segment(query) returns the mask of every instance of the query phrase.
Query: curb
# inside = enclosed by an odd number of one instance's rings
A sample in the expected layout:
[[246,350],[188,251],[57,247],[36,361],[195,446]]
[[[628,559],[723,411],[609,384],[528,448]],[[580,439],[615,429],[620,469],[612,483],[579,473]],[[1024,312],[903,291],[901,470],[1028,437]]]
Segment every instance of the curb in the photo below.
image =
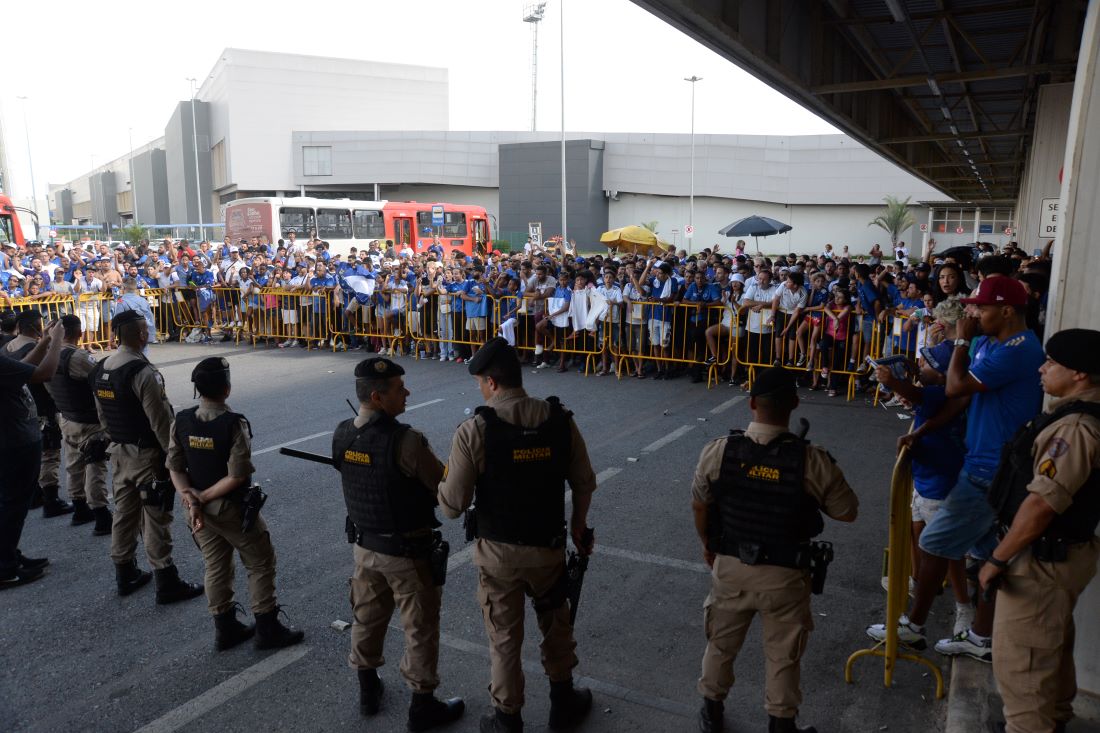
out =
[[952,661],[950,680],[947,695],[947,712],[944,733],[974,733],[985,730],[986,720],[1000,719],[1000,709],[992,710],[991,699],[996,696],[996,688],[991,665],[964,657],[955,657]]

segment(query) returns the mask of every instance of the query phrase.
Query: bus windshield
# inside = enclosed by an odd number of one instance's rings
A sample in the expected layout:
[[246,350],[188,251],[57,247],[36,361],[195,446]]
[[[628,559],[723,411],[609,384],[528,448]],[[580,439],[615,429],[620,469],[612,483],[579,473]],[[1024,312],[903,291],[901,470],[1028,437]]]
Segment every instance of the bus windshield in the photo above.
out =
[[0,245],[14,243],[15,241],[14,227],[12,217],[8,215],[0,215]]

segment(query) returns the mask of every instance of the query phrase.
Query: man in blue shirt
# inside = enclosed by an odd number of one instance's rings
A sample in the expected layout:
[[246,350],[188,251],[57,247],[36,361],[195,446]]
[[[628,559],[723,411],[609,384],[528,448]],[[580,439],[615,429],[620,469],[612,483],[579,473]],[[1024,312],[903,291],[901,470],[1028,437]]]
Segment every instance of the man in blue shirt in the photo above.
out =
[[[925,646],[924,627],[931,604],[943,583],[949,560],[961,560],[967,555],[979,560],[987,559],[997,543],[994,511],[986,498],[999,462],[1001,449],[1022,425],[1039,413],[1043,396],[1037,370],[1045,361],[1045,353],[1036,335],[1025,326],[1027,292],[1020,282],[1004,275],[984,279],[972,297],[960,301],[979,310],[979,317],[959,319],[951,360],[947,371],[945,395],[948,399],[971,397],[967,418],[966,443],[967,451],[959,478],[939,510],[926,527],[919,540],[920,570],[910,614],[899,619],[899,639],[919,649]],[[980,599],[972,627],[936,644],[936,651],[948,655],[963,654],[991,664],[993,603]],[[878,623],[866,630],[872,638],[885,639],[884,625]]]

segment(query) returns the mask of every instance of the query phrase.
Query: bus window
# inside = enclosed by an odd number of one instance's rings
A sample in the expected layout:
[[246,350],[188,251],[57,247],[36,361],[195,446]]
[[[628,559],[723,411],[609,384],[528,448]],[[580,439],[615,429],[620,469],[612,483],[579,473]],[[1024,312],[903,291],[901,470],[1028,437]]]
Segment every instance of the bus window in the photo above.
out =
[[485,246],[489,241],[488,221],[481,219],[473,219],[475,244]]
[[15,242],[14,227],[12,217],[5,215],[0,217],[0,245],[4,245]]
[[348,209],[329,209],[317,208],[317,223],[318,237],[324,240],[335,239],[352,239],[352,218]]
[[432,225],[432,216],[430,211],[422,211],[417,213],[417,231],[418,235],[430,235],[435,233],[435,229]]
[[293,230],[299,238],[308,237],[315,228],[314,211],[310,208],[281,207],[279,216],[281,237]]
[[444,216],[443,237],[463,237],[467,236],[466,216],[464,213],[445,212]]
[[386,239],[385,224],[382,210],[355,210],[353,213],[354,239]]

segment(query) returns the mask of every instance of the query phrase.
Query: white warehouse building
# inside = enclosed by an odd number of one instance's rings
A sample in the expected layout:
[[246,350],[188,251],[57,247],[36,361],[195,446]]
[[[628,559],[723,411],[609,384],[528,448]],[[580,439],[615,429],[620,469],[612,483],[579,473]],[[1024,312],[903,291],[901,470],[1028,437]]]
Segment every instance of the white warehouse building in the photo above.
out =
[[[449,131],[447,70],[402,64],[225,49],[192,101],[181,101],[171,113],[164,136],[69,182],[50,185],[51,222],[66,225],[220,225],[228,202],[248,196],[305,194],[313,197],[431,201],[481,205],[491,213],[495,238],[516,241],[526,235],[528,222],[540,222],[547,236],[561,231],[560,132]],[[917,249],[929,233],[945,246],[978,240],[1000,243],[1010,240],[1015,217],[1011,205],[942,202],[945,195],[845,135],[773,136],[699,134],[695,136],[694,237],[689,240],[684,229],[690,220],[691,140],[688,134],[567,132],[568,235],[584,247],[594,244],[602,230],[656,220],[661,237],[683,248],[698,249],[721,241],[716,230],[749,213],[769,216],[792,225],[793,231],[760,243],[764,251],[813,251],[828,242],[860,254],[876,243],[889,244],[885,231],[867,225],[880,212],[885,194],[911,199],[916,224],[901,237]]]

